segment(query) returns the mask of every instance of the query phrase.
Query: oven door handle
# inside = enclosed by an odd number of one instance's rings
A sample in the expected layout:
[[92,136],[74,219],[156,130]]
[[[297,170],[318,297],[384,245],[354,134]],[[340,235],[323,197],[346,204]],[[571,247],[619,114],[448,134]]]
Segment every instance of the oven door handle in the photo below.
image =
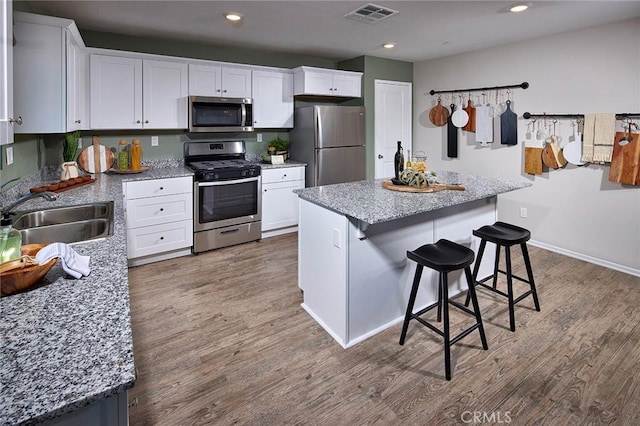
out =
[[230,180],[211,182],[197,182],[197,186],[199,187],[218,186],[232,184],[237,184],[251,182],[255,181],[256,183],[259,179],[259,177],[254,177],[250,178],[240,179],[234,180]]

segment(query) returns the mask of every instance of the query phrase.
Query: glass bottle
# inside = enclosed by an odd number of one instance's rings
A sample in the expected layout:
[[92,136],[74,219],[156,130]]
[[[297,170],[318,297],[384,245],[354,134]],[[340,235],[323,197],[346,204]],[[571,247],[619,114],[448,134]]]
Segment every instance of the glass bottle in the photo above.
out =
[[395,178],[399,180],[400,174],[404,169],[404,160],[403,149],[401,145],[401,141],[397,141],[397,151],[395,155],[394,162]]
[[12,227],[12,220],[7,213],[0,221],[0,263],[19,258],[21,255],[22,236],[19,231]]
[[121,139],[119,143],[118,154],[118,170],[125,170],[129,169],[129,160],[128,145],[125,139]]
[[132,143],[131,150],[131,170],[141,170],[141,164],[142,152],[140,142],[138,139],[134,139]]

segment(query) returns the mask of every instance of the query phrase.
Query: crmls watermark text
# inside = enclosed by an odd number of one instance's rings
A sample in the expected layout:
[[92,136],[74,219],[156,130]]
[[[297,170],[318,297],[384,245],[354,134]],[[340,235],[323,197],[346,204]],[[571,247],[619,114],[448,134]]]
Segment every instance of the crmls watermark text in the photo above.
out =
[[496,412],[474,411],[465,411],[461,413],[461,419],[463,423],[470,424],[480,424],[484,423],[497,424],[509,424],[512,420],[510,411],[502,412],[498,411]]

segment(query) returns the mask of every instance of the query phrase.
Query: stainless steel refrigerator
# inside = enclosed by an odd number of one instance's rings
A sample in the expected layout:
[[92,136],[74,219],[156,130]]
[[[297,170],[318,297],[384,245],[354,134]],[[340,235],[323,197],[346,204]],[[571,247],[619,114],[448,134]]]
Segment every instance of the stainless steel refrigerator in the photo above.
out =
[[306,172],[306,187],[357,181],[366,179],[365,138],[365,112],[363,106],[349,106],[317,105],[315,106],[296,108],[294,116],[294,127],[289,134],[291,143],[289,149],[291,159],[307,163]]

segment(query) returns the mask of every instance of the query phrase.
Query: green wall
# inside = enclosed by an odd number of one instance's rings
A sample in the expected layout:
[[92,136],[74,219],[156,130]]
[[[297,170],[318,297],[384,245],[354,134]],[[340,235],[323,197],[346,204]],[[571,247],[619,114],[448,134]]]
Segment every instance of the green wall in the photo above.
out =
[[338,62],[337,67],[343,70],[364,72],[362,83],[362,90],[363,98],[351,101],[353,105],[364,105],[366,112],[366,161],[367,179],[374,179],[375,164],[375,128],[374,124],[375,112],[375,80],[383,80],[407,82],[413,82],[413,63],[386,59],[370,56],[363,56],[352,59]]

